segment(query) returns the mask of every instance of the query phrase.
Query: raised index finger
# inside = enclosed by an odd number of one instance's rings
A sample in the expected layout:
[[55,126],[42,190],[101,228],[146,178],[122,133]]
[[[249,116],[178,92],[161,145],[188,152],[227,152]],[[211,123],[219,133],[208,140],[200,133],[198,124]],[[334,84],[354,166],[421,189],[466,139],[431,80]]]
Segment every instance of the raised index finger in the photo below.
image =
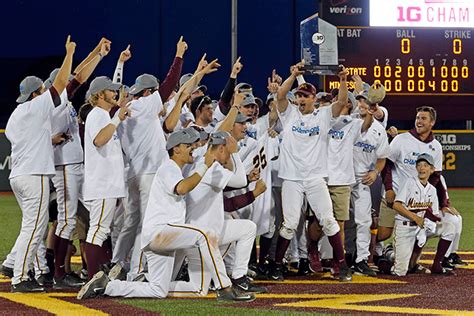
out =
[[129,50],[131,45],[129,43],[126,49],[127,50]]
[[241,56],[240,56],[236,59],[235,63],[240,63]]
[[72,36],[68,35],[66,43],[70,43],[70,39],[71,37]]

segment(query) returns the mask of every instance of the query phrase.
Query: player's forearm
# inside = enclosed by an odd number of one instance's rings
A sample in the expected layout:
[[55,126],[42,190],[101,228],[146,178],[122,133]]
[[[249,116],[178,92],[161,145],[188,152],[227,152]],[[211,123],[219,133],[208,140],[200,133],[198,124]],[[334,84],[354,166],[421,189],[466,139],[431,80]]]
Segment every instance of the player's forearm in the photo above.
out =
[[387,159],[384,167],[381,173],[383,183],[386,191],[391,190],[393,190],[392,173],[393,163],[391,160]]
[[175,189],[176,193],[181,196],[185,195],[190,192],[198,185],[202,178],[201,177],[198,173],[194,173],[194,174],[187,178],[186,178],[179,182]]
[[180,115],[182,111],[182,107],[184,103],[184,99],[180,97],[171,111],[165,120],[164,125],[164,130],[166,130],[166,132],[171,133],[175,128],[177,124],[180,117]]
[[410,211],[406,209],[400,201],[395,201],[393,208],[397,213],[406,218],[414,222],[417,217],[417,215]]
[[232,212],[244,207],[253,203],[255,199],[254,195],[252,191],[250,191],[243,194],[236,196],[228,198],[229,197],[224,197],[224,211],[227,212]]
[[437,195],[440,207],[440,208],[449,207],[449,201],[447,197],[447,194],[446,189],[443,184],[441,180],[441,172],[437,171],[435,171],[430,177],[428,181],[431,184],[436,188]]
[[230,109],[231,105],[231,102],[235,87],[236,82],[236,78],[229,78],[222,92],[221,97],[219,101],[219,106],[222,113],[226,115]]
[[108,143],[113,136],[114,133],[116,129],[115,125],[111,123],[112,124],[109,124],[100,131],[95,138],[93,142],[96,147],[101,147]]
[[346,105],[348,101],[348,92],[347,81],[346,77],[342,76],[340,79],[340,85],[338,94],[338,98],[336,102],[332,104],[332,113],[333,117],[338,117],[340,114],[342,110]]
[[221,123],[218,128],[219,131],[223,131],[230,132],[232,129],[236,119],[238,112],[238,110],[236,106],[233,106],[224,119]]
[[72,64],[73,57],[74,53],[70,53],[68,52],[65,57],[63,61],[63,63],[54,81],[53,85],[56,90],[60,96],[66,87],[68,83],[69,76],[71,72]]
[[119,60],[118,59],[116,67],[114,72],[112,81],[115,83],[122,83],[123,78],[123,74],[124,62],[123,62]]
[[386,158],[379,158],[381,159],[377,159],[377,161],[375,165],[375,170],[378,174],[382,174],[381,173],[384,168],[386,164]]
[[162,83],[159,88],[159,92],[162,99],[164,103],[169,97],[177,85],[182,71],[183,59],[179,57],[175,57],[167,75],[165,79]]
[[79,72],[76,72],[75,78],[76,78],[78,82],[82,84],[87,81],[101,60],[101,56],[97,53],[96,56],[90,60],[91,61],[86,64],[85,64]]

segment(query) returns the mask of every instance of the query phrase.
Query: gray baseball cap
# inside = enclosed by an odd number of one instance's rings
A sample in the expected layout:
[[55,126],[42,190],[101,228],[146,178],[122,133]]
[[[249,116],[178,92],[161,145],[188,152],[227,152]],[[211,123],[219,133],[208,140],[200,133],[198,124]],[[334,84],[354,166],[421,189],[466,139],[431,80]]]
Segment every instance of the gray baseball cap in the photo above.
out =
[[426,153],[423,153],[419,155],[416,161],[416,163],[420,162],[421,161],[425,161],[432,166],[434,166],[434,159],[430,154]]
[[[50,74],[48,78],[44,82],[45,88],[48,89],[53,85],[55,78],[56,80],[57,75],[59,72],[60,68],[55,68]],[[69,81],[73,79],[74,77],[74,75],[72,74],[70,74],[68,79]]]
[[154,76],[149,74],[143,74],[136,78],[135,84],[131,87],[129,93],[132,95],[134,95],[145,89],[154,88],[158,87],[159,83],[158,79]]
[[182,75],[179,81],[179,86],[182,87],[186,82],[190,80],[193,75],[192,73],[188,73],[183,75]]
[[235,123],[244,123],[252,121],[252,118],[247,116],[246,116],[240,112],[237,115],[236,120],[235,118]]
[[211,133],[209,139],[209,145],[215,145],[226,144],[226,138],[230,136],[231,135],[227,132],[223,131],[216,131],[218,132]]
[[353,93],[352,92],[348,92],[348,99],[351,103],[352,104],[352,108],[355,109],[357,105],[356,98],[355,98]]
[[250,84],[241,82],[243,83],[241,83],[237,84],[235,88],[238,92],[251,92],[252,90],[252,86]]
[[277,95],[273,93],[269,93],[267,96],[266,100],[266,104],[267,104],[272,101],[275,100],[276,96]]
[[245,106],[248,105],[253,104],[257,105],[257,103],[254,96],[250,93],[246,93],[245,96],[244,100],[242,101],[241,106]]
[[91,83],[88,91],[90,95],[93,95],[104,90],[111,90],[115,91],[120,89],[121,85],[121,84],[117,83],[113,83],[111,79],[105,76],[99,76],[94,79]]
[[365,91],[360,92],[356,97],[355,95],[355,99],[358,100],[362,98],[365,98],[363,99],[368,100],[368,92],[364,90]]
[[24,78],[20,84],[19,88],[20,92],[20,96],[17,98],[16,102],[21,103],[23,103],[27,101],[31,94],[39,89],[43,85],[43,81],[39,78],[35,76],[29,76],[25,78]]
[[172,133],[168,138],[166,145],[166,150],[168,150],[181,144],[192,144],[200,140],[200,132],[195,129],[191,127],[184,129]]

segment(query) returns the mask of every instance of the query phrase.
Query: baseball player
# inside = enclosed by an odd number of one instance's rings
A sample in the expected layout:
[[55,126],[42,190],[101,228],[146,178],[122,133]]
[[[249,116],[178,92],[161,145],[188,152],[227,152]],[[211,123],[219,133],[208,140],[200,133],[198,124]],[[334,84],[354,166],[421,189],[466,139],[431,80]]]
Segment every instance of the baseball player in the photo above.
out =
[[89,90],[91,94],[90,100],[94,108],[88,115],[85,127],[85,152],[83,193],[86,206],[90,212],[90,225],[87,236],[85,248],[88,266],[88,272],[89,280],[99,270],[101,265],[109,262],[111,258],[109,250],[104,242],[108,237],[116,206],[117,199],[125,197],[124,162],[119,138],[116,131],[121,122],[125,120],[130,113],[127,106],[122,107],[111,120],[109,113],[112,108],[118,105],[116,100],[117,92],[121,85],[113,82],[107,77],[102,76],[94,79],[91,83]]
[[[83,167],[83,151],[80,141],[77,113],[71,102],[67,101],[54,109],[52,120],[53,135],[61,134],[64,138],[54,146],[54,155],[56,174],[52,179],[57,195],[57,223],[54,242],[55,265],[54,274],[54,288],[58,289],[82,286],[84,283],[73,274],[67,274],[64,269],[66,255],[76,223],[76,216],[79,198],[82,197]],[[106,56],[110,50],[110,42],[106,39],[102,39],[99,44],[75,70],[76,75],[67,85],[67,100],[71,100],[76,90],[87,80],[102,58]],[[59,70],[54,70],[45,82],[45,88],[51,86]]]
[[[146,211],[142,234],[142,245],[147,257],[149,272],[148,277],[150,282],[129,282],[116,280],[110,281],[103,271],[96,274],[93,279],[82,288],[78,295],[78,299],[88,298],[103,294],[110,296],[141,297],[152,297],[163,298],[167,296],[171,288],[175,287],[174,283],[187,283],[180,281],[171,283],[175,252],[182,249],[194,248],[198,249],[203,268],[209,274],[217,288],[217,298],[224,300],[254,300],[254,295],[242,293],[231,286],[231,282],[226,274],[223,261],[216,243],[199,227],[185,224],[186,206],[184,196],[196,188],[210,170],[215,166],[213,154],[209,150],[205,156],[204,161],[198,165],[190,177],[183,178],[182,173],[183,166],[193,162],[193,155],[194,144],[200,139],[198,131],[189,128],[172,133],[167,141],[166,148],[170,155],[170,159],[165,161],[159,168],[154,178]],[[196,286],[202,289],[203,285],[199,279]]]
[[333,117],[338,117],[342,109],[347,103],[347,71],[343,70],[340,74],[341,87],[338,100],[330,106],[315,110],[314,105],[316,98],[316,88],[307,82],[299,86],[296,92],[298,108],[289,105],[286,97],[297,76],[303,73],[298,68],[302,66],[302,62],[292,67],[291,75],[282,85],[277,94],[278,108],[283,126],[283,138],[280,155],[280,169],[279,176],[283,179],[282,192],[283,214],[284,218],[280,231],[275,258],[275,265],[270,273],[271,277],[276,280],[283,280],[282,269],[282,260],[299,222],[305,195],[324,232],[328,237],[335,253],[336,264],[340,267],[339,279],[345,281],[351,280],[351,273],[345,262],[339,227],[332,213],[332,205],[325,178],[327,177],[327,150],[328,134]]
[[[422,153],[417,158],[415,164],[418,175],[418,178],[408,178],[398,189],[393,208],[398,213],[395,217],[395,235],[394,239],[395,261],[393,269],[394,274],[400,276],[404,276],[408,271],[415,243],[421,237],[426,240],[427,229],[433,234],[437,234],[441,235],[437,250],[431,270],[432,274],[448,274],[447,270],[442,267],[442,261],[454,237],[454,225],[450,223],[435,223],[429,219],[435,218],[434,213],[439,209],[436,188],[427,181],[434,171],[435,160],[430,154]],[[423,246],[418,242],[420,248]]]
[[20,97],[16,100],[19,104],[12,114],[8,121],[5,134],[12,145],[12,170],[9,178],[12,189],[22,210],[22,228],[15,244],[16,248],[16,253],[12,283],[12,292],[40,292],[45,290],[34,281],[28,279],[27,271],[33,262],[33,257],[47,229],[49,196],[49,178],[55,175],[51,127],[51,120],[53,109],[64,101],[60,97],[66,87],[71,70],[72,60],[76,44],[68,37],[66,43],[66,56],[55,80],[49,90],[46,90],[41,79],[33,76],[27,77],[20,83]]

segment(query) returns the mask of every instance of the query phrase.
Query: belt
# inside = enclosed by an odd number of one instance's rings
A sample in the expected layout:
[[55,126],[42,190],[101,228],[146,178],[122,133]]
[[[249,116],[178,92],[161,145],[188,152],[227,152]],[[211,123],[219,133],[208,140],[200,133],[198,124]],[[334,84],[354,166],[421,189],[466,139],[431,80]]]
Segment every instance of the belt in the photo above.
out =
[[402,221],[402,224],[406,226],[417,226],[417,223],[413,221]]

